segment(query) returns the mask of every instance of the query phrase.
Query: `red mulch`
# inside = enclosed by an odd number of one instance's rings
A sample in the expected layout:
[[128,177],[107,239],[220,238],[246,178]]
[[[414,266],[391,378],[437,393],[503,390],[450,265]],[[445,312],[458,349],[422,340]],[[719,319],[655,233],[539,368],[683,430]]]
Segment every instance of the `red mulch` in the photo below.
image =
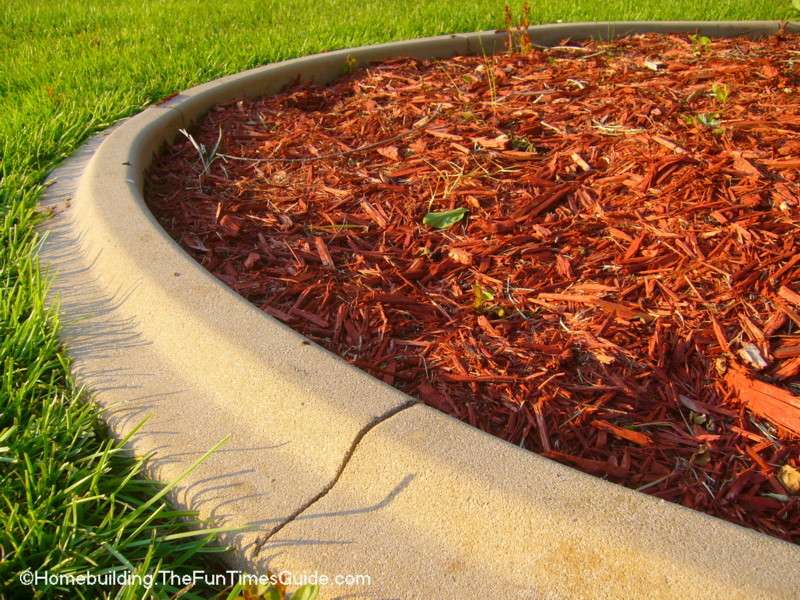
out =
[[[268,313],[379,378],[472,425],[531,450],[633,488],[796,542],[800,541],[800,497],[783,486],[785,465],[800,467],[800,53],[800,36],[782,34],[760,41],[649,35],[492,57],[388,61],[348,75],[326,88],[298,87],[278,95],[215,107],[191,134],[210,151],[222,130],[219,154],[205,173],[196,149],[182,137],[155,161],[147,178],[147,201],[165,228],[209,271]],[[427,212],[466,208],[466,217],[445,230],[423,224]]]

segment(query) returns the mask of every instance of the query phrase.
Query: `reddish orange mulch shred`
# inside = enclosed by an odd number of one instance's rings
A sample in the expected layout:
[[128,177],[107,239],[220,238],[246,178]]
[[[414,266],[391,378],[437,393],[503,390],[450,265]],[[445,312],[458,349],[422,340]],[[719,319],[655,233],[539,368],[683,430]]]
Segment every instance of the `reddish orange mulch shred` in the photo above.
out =
[[[191,142],[181,138],[155,161],[147,177],[147,201],[163,225],[209,271],[268,313],[383,380],[464,421],[531,450],[633,488],[796,542],[800,541],[800,499],[783,488],[775,473],[784,464],[800,467],[800,71],[800,36],[781,34],[764,40],[728,39],[706,43],[683,36],[642,36],[518,54],[425,61],[399,59],[372,66],[322,88],[297,87],[279,95],[215,107],[192,134],[210,151],[222,130],[220,151],[206,172]],[[467,208],[467,217],[446,230],[422,224],[426,213]]]

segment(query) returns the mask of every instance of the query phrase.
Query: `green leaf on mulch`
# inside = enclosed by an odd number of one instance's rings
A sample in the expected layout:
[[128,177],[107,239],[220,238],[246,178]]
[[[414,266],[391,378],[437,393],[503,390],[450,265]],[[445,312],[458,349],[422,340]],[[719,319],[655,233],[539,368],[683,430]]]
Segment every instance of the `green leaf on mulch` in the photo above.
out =
[[444,229],[448,228],[462,220],[469,211],[465,208],[461,207],[452,210],[439,212],[430,212],[426,214],[423,220],[423,224],[439,229]]

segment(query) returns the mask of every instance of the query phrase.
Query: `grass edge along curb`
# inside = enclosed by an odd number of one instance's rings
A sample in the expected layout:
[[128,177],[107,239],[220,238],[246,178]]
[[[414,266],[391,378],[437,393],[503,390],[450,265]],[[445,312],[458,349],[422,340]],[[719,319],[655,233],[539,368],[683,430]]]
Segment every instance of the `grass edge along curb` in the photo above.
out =
[[[68,372],[68,359],[57,344],[58,317],[43,307],[47,288],[35,261],[34,207],[42,191],[45,174],[91,134],[177,89],[260,64],[329,48],[459,30],[473,30],[499,24],[500,3],[477,3],[440,18],[441,3],[428,3],[426,9],[401,10],[403,22],[389,29],[375,18],[391,6],[366,6],[356,15],[341,10],[342,3],[327,10],[297,3],[290,11],[284,2],[266,16],[259,2],[240,2],[203,11],[201,25],[215,31],[213,36],[201,35],[196,10],[186,3],[168,2],[159,7],[109,6],[97,1],[75,6],[8,5],[0,11],[5,36],[0,43],[5,52],[1,99],[6,117],[0,129],[0,222],[0,286],[0,381],[0,436],[21,437],[1,453],[2,502],[7,508],[22,498],[36,502],[48,499],[32,481],[14,480],[9,461],[24,456],[39,468],[30,471],[51,488],[70,475],[68,464],[57,462],[60,455],[85,463],[104,446],[102,427],[93,408],[82,406]],[[592,18],[669,18],[704,3],[691,2],[675,7],[582,6],[555,2],[540,17],[574,19],[579,14]],[[754,2],[746,11],[706,2],[710,15],[718,18],[785,17],[788,3]],[[13,547],[4,536],[24,536],[27,544],[40,535],[35,511],[23,518],[11,511],[19,530],[6,520],[1,538],[6,565]],[[233,43],[231,38],[244,32],[270,32],[253,48]],[[323,11],[312,29],[291,11],[311,11]],[[128,472],[114,468],[111,472],[123,480]],[[161,33],[170,30],[166,47]],[[238,33],[226,25],[237,23]],[[301,29],[309,38],[296,37]],[[192,47],[179,44],[188,38]]]

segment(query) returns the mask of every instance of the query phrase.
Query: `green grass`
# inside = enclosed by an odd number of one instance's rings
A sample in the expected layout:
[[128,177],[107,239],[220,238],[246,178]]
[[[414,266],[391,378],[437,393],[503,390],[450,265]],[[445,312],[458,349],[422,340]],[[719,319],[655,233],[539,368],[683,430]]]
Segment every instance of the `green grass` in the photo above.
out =
[[[501,27],[502,3],[496,0],[312,0],[237,0],[218,3],[182,0],[64,2],[0,0],[0,397],[0,597],[28,597],[34,591],[19,584],[17,574],[26,569],[60,572],[98,571],[129,565],[143,573],[157,569],[204,568],[207,553],[213,551],[206,538],[183,537],[198,526],[165,504],[157,486],[141,479],[141,462],[126,459],[103,432],[95,407],[83,401],[69,374],[69,361],[57,340],[59,318],[43,304],[48,285],[38,272],[35,206],[46,174],[91,134],[165,96],[198,83],[260,64],[330,49],[427,35]],[[786,19],[792,16],[791,0],[605,0],[537,0],[532,3],[535,21],[623,19]],[[35,590],[39,597],[143,597],[145,589],[96,587],[77,588],[41,585]],[[176,591],[157,585],[149,593],[164,598]],[[204,588],[193,591],[208,597],[214,591]]]

